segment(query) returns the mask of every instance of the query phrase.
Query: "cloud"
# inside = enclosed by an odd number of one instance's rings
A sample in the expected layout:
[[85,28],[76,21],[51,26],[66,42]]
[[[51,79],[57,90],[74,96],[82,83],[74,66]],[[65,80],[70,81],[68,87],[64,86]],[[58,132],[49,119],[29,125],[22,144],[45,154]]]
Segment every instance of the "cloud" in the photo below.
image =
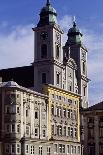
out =
[[34,42],[33,33],[31,27],[32,29],[32,25],[25,25],[27,26],[22,26],[12,27],[12,29],[9,34],[5,34],[0,33],[0,68],[7,68],[19,66],[26,65],[31,64],[29,63],[33,62],[34,49],[33,50]]
[[[5,29],[7,29],[9,24],[3,21],[0,28],[0,68],[7,68],[19,66],[28,65],[32,62],[33,62],[34,52],[34,41],[32,28],[32,24],[26,25],[17,26],[11,27],[9,33],[4,33]],[[81,26],[81,30],[84,35],[83,37],[83,41],[84,43],[88,49],[88,75],[91,80],[91,81],[89,84],[89,95],[90,105],[91,105],[100,101],[103,100],[102,94],[103,90],[103,68],[102,70],[103,62],[103,34],[98,34],[92,30],[89,30],[84,27],[86,26]],[[63,43],[65,43],[67,39],[67,33],[69,29],[71,26],[72,21],[72,17],[67,15],[66,15],[60,19],[59,22],[59,23],[61,27],[64,31],[63,39]],[[2,28],[3,31],[1,31]]]

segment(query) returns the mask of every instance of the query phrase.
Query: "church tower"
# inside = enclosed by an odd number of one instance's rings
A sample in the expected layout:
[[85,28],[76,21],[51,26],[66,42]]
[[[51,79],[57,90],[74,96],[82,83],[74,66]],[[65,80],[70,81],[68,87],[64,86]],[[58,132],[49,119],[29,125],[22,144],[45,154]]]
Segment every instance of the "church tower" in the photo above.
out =
[[88,106],[88,84],[89,80],[87,76],[87,54],[88,52],[85,46],[83,45],[82,40],[82,35],[79,29],[78,29],[75,21],[73,21],[73,27],[69,29],[67,36],[68,36],[68,39],[64,47],[64,57],[68,58],[69,55],[72,59],[74,59],[77,65],[76,76],[77,76],[78,86],[78,92],[81,96],[81,103],[80,107],[83,108],[87,108]]
[[42,90],[42,84],[48,83],[58,87],[62,88],[62,76],[63,60],[62,47],[61,42],[62,44],[62,36],[63,32],[57,22],[57,15],[56,11],[51,5],[49,0],[47,0],[46,6],[44,6],[41,10],[40,15],[40,19],[38,23],[36,28],[32,28],[35,33],[35,43],[34,62],[34,87],[36,91],[41,92]]

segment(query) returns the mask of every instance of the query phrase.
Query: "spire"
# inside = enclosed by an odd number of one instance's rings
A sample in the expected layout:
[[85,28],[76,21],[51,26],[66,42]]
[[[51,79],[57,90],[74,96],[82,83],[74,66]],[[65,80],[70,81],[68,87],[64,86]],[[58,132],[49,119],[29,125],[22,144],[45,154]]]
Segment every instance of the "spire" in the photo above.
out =
[[47,0],[47,1],[46,5],[49,6],[50,4],[50,0]]
[[73,27],[76,27],[76,18],[77,17],[73,16]]

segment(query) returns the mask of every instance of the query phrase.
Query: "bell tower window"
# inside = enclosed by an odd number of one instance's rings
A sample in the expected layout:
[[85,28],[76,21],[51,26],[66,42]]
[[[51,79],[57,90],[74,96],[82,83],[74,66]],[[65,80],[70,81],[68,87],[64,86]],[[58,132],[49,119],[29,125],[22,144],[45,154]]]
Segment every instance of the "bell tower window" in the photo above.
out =
[[86,72],[85,67],[85,62],[83,62],[82,66],[83,64],[83,74],[85,74],[85,70]]
[[60,55],[60,52],[59,47],[60,46],[56,45],[56,58],[58,59]]
[[58,77],[56,77],[57,79],[57,85],[61,84],[60,83],[60,74],[58,72],[56,76]]
[[44,43],[41,47],[41,58],[47,58],[47,45],[45,44]]
[[46,73],[42,73],[42,83],[45,84],[47,79],[46,78]]

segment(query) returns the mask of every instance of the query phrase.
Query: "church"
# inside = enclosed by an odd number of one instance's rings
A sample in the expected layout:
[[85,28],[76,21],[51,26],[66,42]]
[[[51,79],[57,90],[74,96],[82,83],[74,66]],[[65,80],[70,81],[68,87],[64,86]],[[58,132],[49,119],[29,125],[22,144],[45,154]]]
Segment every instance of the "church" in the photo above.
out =
[[83,129],[83,117],[80,113],[80,110],[88,107],[88,83],[89,81],[87,73],[87,56],[88,52],[85,46],[82,41],[82,37],[83,35],[80,31],[75,20],[73,22],[72,27],[68,31],[67,36],[67,40],[64,46],[62,41],[63,35],[63,31],[58,23],[56,10],[52,6],[49,0],[47,0],[45,6],[41,9],[39,22],[38,22],[36,27],[32,28],[35,37],[34,42],[35,46],[34,53],[34,61],[31,66],[28,66],[16,68],[1,70],[0,73],[0,77],[2,77],[3,82],[0,83],[0,102],[1,106],[0,113],[0,140],[1,150],[3,155],[47,155],[52,155],[56,154],[61,155],[83,155],[83,142],[84,138]]

